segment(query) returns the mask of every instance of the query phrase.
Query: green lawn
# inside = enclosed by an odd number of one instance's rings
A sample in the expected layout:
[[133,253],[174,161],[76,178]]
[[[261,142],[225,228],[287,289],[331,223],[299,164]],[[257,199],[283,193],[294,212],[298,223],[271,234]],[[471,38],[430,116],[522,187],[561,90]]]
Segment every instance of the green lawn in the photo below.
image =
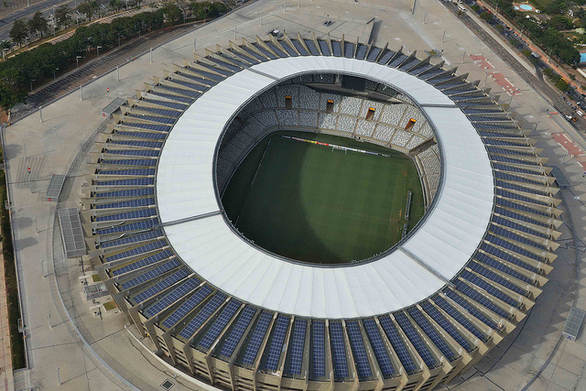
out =
[[[247,157],[238,169],[224,193],[223,202],[228,216],[237,228],[248,238],[267,250],[292,258],[305,261],[323,263],[341,263],[370,257],[387,249],[400,239],[403,224],[406,198],[409,190],[414,193],[411,211],[410,226],[415,225],[423,214],[423,196],[416,169],[412,161],[402,154],[374,145],[333,136],[299,132],[279,132],[264,139]],[[282,133],[320,141],[390,154],[392,157],[380,157],[353,152],[333,151],[328,148],[282,138]]]

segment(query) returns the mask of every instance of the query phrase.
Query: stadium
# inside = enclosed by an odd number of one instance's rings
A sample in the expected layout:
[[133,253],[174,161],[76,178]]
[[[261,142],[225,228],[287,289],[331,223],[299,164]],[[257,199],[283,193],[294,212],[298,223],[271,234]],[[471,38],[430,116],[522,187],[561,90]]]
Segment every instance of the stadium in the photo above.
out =
[[[446,383],[482,358],[526,317],[553,267],[561,223],[554,181],[535,147],[513,119],[484,91],[454,70],[410,54],[364,43],[284,35],[217,48],[157,80],[122,107],[95,147],[95,168],[81,212],[96,266],[114,300],[143,335],[151,338],[158,356],[194,378],[219,389],[244,390],[429,390]],[[317,242],[329,241],[328,250],[294,251],[304,243],[281,243],[307,226],[323,234]],[[343,205],[362,207],[361,217],[354,220],[314,205],[350,193]],[[327,177],[320,191],[304,190],[310,197],[289,210],[282,200],[302,183],[316,184]],[[344,175],[332,178],[337,169],[319,170],[333,158],[345,165]],[[295,166],[286,153],[303,147],[301,162]],[[311,158],[313,162],[296,183],[292,179]],[[406,175],[382,176],[402,164]],[[382,213],[391,234],[373,221]],[[351,251],[333,251],[331,247],[351,243]],[[319,219],[302,224],[301,220],[320,214]],[[237,219],[241,212],[257,218]],[[348,190],[339,186],[355,180]]]

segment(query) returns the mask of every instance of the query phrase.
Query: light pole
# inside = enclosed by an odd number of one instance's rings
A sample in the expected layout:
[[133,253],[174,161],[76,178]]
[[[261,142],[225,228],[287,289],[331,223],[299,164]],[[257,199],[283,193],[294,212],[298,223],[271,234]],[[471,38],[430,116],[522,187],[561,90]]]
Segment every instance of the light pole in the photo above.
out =
[[149,64],[152,64],[152,50],[153,52],[152,46],[149,50]]
[[103,47],[99,45],[96,47],[97,51],[97,55],[99,58],[99,49]]
[[54,80],[56,79],[56,71],[60,70],[58,69],[60,68],[56,68],[53,70]]
[[81,57],[83,56],[78,56],[80,55],[76,56],[76,67],[80,66],[79,65],[79,59],[83,58]]

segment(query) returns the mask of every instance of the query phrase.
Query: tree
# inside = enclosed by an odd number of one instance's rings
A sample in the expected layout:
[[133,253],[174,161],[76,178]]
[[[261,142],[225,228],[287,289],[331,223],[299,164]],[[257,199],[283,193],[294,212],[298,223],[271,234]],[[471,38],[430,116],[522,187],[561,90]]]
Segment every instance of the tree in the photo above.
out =
[[42,37],[46,35],[49,29],[47,19],[43,17],[40,11],[37,11],[33,16],[28,22],[28,27],[30,36],[39,34]]
[[568,17],[560,15],[556,15],[551,18],[549,22],[549,26],[557,30],[568,30],[573,28],[573,23]]
[[20,19],[14,22],[11,30],[9,34],[10,38],[16,43],[20,46],[27,40],[29,32],[28,33],[27,23]]
[[68,6],[64,5],[59,7],[55,10],[55,19],[58,27],[63,28],[64,28],[68,27],[71,21],[71,10]]
[[92,19],[92,18],[95,14],[99,6],[97,2],[98,1],[93,0],[91,1],[87,1],[79,5],[76,9],[79,12],[85,15],[87,19]]
[[110,0],[109,3],[109,7],[114,10],[120,10],[122,7],[122,2],[119,0]]
[[168,3],[162,8],[166,25],[172,25],[177,24],[181,21],[184,15],[180,8],[175,5],[176,4]]

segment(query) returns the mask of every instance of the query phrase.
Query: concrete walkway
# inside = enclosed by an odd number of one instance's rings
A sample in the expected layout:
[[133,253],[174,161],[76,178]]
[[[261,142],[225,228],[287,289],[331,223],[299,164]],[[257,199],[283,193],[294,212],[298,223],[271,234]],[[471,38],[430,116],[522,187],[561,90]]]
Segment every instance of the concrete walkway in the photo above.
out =
[[2,245],[0,242],[0,386],[4,387],[3,390],[8,391],[14,391],[13,367],[12,365],[11,346],[9,320],[8,303],[6,293],[6,286],[4,260],[2,254]]

